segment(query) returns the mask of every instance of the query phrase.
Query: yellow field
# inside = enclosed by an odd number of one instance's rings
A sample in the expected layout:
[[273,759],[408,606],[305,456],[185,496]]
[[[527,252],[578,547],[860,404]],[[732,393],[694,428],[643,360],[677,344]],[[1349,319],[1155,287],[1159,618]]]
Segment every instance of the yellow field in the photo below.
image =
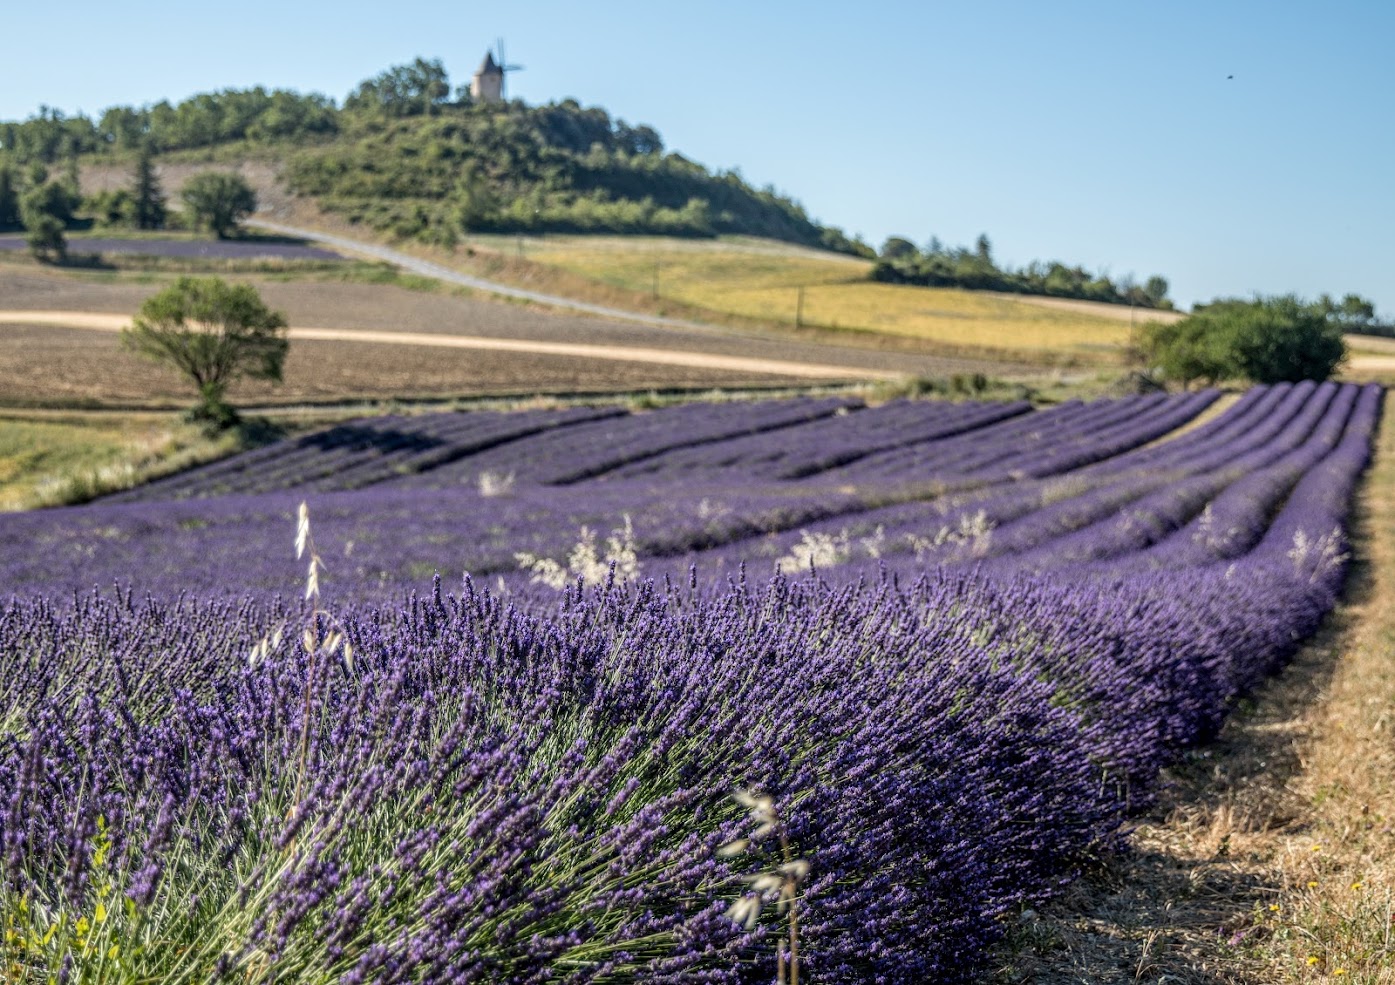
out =
[[571,236],[522,237],[474,236],[470,246],[526,257],[622,289],[735,315],[788,323],[907,336],[949,346],[1107,361],[1121,358],[1131,336],[1125,308],[1095,305],[1096,311],[1046,305],[985,292],[879,284],[865,280],[871,262],[757,239],[685,240],[653,237]]

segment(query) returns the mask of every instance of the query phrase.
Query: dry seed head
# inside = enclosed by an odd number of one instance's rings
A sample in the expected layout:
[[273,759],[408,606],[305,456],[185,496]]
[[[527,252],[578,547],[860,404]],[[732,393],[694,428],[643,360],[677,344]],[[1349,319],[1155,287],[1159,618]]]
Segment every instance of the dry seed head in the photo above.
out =
[[726,916],[736,922],[744,925],[747,930],[753,930],[757,923],[761,908],[761,901],[758,896],[746,895],[737,900],[726,912]]
[[808,876],[809,870],[809,865],[807,861],[801,860],[796,860],[784,864],[779,867],[778,871],[794,880],[796,883],[801,882]]
[[307,501],[302,501],[299,505],[298,511],[297,530],[295,542],[296,558],[301,559],[310,534],[310,525]]
[[753,892],[762,893],[780,890],[784,887],[786,880],[777,874],[769,872],[765,872],[745,877]]
[[749,840],[744,838],[735,840],[721,847],[717,851],[717,855],[724,858],[731,857],[742,853],[746,851],[749,845]]

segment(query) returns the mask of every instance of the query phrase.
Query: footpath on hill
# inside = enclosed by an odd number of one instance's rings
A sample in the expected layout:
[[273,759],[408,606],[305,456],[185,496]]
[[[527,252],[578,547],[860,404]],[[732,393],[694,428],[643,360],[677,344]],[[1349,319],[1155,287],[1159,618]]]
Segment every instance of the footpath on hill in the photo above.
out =
[[595,304],[571,298],[519,288],[460,272],[388,247],[340,236],[262,219],[247,219],[247,225],[275,234],[326,244],[336,250],[385,262],[409,272],[448,283],[513,299],[551,306],[604,318],[635,322],[666,328],[679,328],[691,331],[721,331],[716,327],[696,321],[678,319]]
[[1003,953],[997,982],[1045,985],[1104,982],[1165,983],[1169,985],[1292,985],[1318,982],[1387,985],[1395,980],[1395,574],[1395,407],[1389,394],[1373,460],[1357,496],[1352,522],[1353,559],[1345,598],[1320,632],[1281,675],[1240,705],[1216,742],[1195,750],[1171,776],[1167,795],[1133,832],[1132,853],[1069,890],[1067,898],[1041,912],[1024,913],[1010,949]]

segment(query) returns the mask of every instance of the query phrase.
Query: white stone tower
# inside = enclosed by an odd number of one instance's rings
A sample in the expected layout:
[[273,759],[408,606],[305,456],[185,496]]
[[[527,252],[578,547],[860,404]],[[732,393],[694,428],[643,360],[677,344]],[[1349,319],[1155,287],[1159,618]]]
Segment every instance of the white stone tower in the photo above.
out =
[[500,64],[494,60],[493,51],[488,53],[473,77],[470,90],[472,99],[478,103],[497,103],[502,101],[503,96],[504,70]]

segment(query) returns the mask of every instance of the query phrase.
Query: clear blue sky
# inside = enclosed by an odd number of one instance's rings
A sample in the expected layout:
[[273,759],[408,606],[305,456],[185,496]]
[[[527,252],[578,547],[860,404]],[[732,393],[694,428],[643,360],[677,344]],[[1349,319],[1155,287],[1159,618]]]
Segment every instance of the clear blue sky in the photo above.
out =
[[1279,0],[1022,0],[1018,2],[704,2],[504,3],[346,0],[334,5],[243,0],[235,4],[69,2],[6,5],[0,79],[0,119],[24,119],[45,103],[69,113],[257,84],[325,93],[341,100],[359,80],[418,55],[442,59],[455,82],[465,82],[498,36],[525,70],[509,77],[511,93],[533,103],[571,97],[659,129],[669,148],[795,196],[813,216],[879,243],[890,234],[965,244],[987,231],[1000,261],[1056,258],[1121,275],[1162,273],[1183,304],[1221,294],[1355,292],[1374,298],[1383,316],[1395,316],[1395,4],[1387,0],[1335,0],[1325,4]]

